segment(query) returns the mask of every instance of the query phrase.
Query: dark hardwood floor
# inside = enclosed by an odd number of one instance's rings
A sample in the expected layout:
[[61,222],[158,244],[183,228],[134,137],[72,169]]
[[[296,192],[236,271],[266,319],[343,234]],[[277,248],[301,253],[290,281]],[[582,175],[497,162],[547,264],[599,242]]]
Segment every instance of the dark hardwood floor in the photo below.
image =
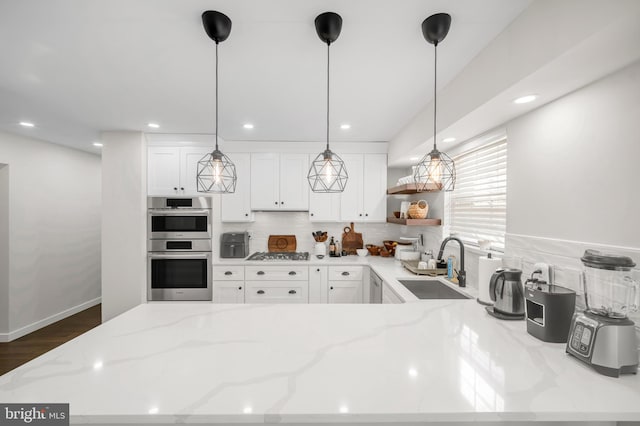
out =
[[0,343],[0,375],[4,374],[9,371],[51,350],[101,324],[101,304],[90,308],[8,343]]

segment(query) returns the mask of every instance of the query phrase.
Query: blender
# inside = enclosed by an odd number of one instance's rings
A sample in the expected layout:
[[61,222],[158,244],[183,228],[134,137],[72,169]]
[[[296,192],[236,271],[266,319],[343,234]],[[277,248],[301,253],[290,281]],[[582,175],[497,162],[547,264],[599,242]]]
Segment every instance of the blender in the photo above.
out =
[[607,376],[614,377],[627,373],[637,373],[638,365],[638,345],[634,322],[628,318],[628,314],[638,309],[639,293],[639,283],[631,278],[631,271],[635,264],[630,257],[607,254],[594,250],[586,250],[581,260],[583,264],[582,280],[587,310],[574,314],[566,347],[566,352],[592,367],[598,372]]

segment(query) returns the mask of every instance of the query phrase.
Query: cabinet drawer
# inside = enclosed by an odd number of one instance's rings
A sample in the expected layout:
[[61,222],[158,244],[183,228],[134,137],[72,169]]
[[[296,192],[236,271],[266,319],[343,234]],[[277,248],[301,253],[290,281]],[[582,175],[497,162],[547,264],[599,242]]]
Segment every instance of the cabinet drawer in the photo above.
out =
[[363,266],[351,266],[339,267],[333,266],[329,267],[328,278],[329,281],[349,281],[362,280],[363,274]]
[[308,303],[308,281],[279,282],[257,281],[247,281],[245,284],[245,303]]
[[295,281],[308,280],[308,266],[299,266],[295,265],[287,266],[249,266],[245,267],[245,279],[249,280],[272,281],[276,280],[281,281]]
[[213,270],[213,281],[227,281],[231,280],[233,281],[244,280],[245,276],[245,271],[243,266],[234,266],[214,265]]

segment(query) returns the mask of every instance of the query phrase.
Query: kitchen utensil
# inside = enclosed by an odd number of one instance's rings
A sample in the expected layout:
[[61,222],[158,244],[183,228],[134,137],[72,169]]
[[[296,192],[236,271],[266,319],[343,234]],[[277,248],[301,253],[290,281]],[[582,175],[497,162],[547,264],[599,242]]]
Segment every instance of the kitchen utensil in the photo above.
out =
[[492,301],[494,301],[494,306],[486,307],[487,312],[494,317],[502,319],[524,319],[524,312],[525,314],[523,287],[521,280],[522,271],[518,269],[497,269],[490,279],[490,287],[489,291]]
[[268,252],[295,252],[297,244],[296,237],[295,235],[270,235],[268,239]]
[[366,249],[357,249],[356,251],[358,255],[359,256],[364,257],[368,254],[368,250]]
[[638,345],[634,322],[628,318],[628,314],[637,310],[639,302],[639,284],[631,277],[631,271],[636,263],[629,257],[603,253],[595,250],[586,250],[581,260],[583,264],[582,282],[585,296],[586,310],[573,316],[566,348],[566,352],[592,367],[601,374],[614,377],[627,373],[636,373],[638,366]]
[[355,223],[351,222],[349,227],[345,227],[342,236],[342,249],[346,251],[349,254],[356,254],[356,250],[364,247],[363,241],[361,233],[356,233],[354,229],[354,224]]
[[408,217],[414,219],[423,219],[427,217],[428,210],[429,208],[428,203],[424,200],[418,200],[420,201],[415,201],[411,203],[407,211]]
[[527,332],[537,338],[546,342],[561,343],[566,343],[568,334],[575,308],[575,303],[576,293],[572,290],[561,286],[548,284],[544,282],[528,281],[525,285],[525,305],[527,324]]
[[489,306],[493,304],[490,294],[490,280],[492,275],[494,274],[496,270],[502,268],[502,259],[498,258],[493,258],[490,253],[485,257],[480,257],[478,261],[478,302],[484,305],[488,305]]

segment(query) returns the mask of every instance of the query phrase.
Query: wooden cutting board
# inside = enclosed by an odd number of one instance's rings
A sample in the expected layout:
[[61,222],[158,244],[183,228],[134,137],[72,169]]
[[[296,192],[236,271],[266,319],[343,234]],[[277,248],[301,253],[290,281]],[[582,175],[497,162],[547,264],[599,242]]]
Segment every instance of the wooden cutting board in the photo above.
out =
[[296,235],[270,235],[268,241],[268,252],[295,252],[297,246]]
[[344,250],[349,254],[357,254],[356,249],[360,249],[363,248],[363,239],[361,233],[356,233],[354,229],[354,223],[352,222],[349,227],[345,227],[342,236],[342,250]]

